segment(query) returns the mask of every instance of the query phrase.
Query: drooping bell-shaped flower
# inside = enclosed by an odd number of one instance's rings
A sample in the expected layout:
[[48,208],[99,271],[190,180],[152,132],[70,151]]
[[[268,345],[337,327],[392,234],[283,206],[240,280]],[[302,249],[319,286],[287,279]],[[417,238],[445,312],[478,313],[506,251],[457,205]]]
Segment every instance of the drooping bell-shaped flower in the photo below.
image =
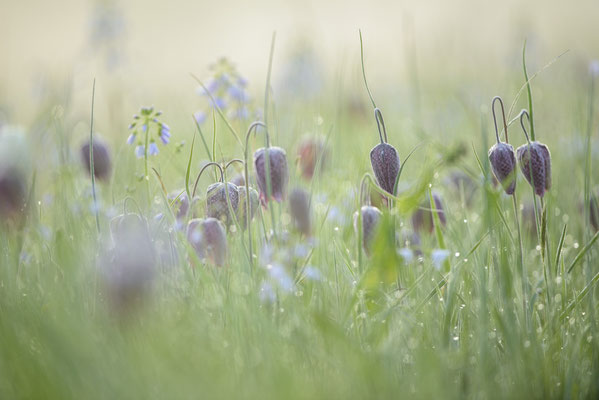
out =
[[[242,229],[245,229],[247,225],[247,195],[246,186],[238,186],[238,198],[239,198],[237,210],[237,218],[240,225]],[[259,205],[259,196],[257,191],[251,187],[249,187],[250,219],[253,219],[255,213]]]
[[507,126],[503,102],[499,96],[496,96],[492,102],[492,108],[497,142],[489,150],[488,155],[492,171],[498,181],[508,195],[513,195],[516,187],[516,159],[513,148],[509,143],[500,141],[494,107],[495,101],[499,101],[502,109],[503,119],[506,138],[507,141]]
[[204,219],[193,219],[189,221],[187,228],[187,238],[197,254],[198,258],[207,260],[217,266],[222,266],[225,264],[227,255],[227,241],[225,228],[221,221],[214,218],[208,218]]
[[517,156],[521,171],[538,196],[543,197],[546,191],[550,189],[551,185],[551,156],[547,146],[537,141],[530,142],[522,120],[523,115],[529,116],[527,110],[522,110],[520,118],[521,124],[527,139],[527,143],[520,146],[517,150]]
[[207,188],[206,201],[206,216],[212,218],[218,219],[226,223],[226,226],[230,226],[234,224],[232,216],[229,209],[229,204],[227,200],[227,190],[230,203],[233,213],[237,213],[239,205],[239,198],[238,187],[232,183],[217,182],[212,184]]
[[270,178],[270,191],[271,196],[275,201],[280,202],[285,198],[286,191],[289,178],[287,159],[285,150],[279,147],[268,147],[268,152],[263,148],[258,149],[254,154],[254,162],[256,173],[256,177],[260,194],[260,199],[263,205],[268,203],[266,167],[266,154],[268,153]]
[[370,151],[370,157],[372,168],[379,186],[388,193],[393,194],[395,185],[400,168],[400,160],[396,149],[391,145],[387,143],[379,143]]
[[[361,207],[362,221],[362,227],[363,247],[366,253],[366,254],[370,255],[372,243],[373,238],[374,238],[379,221],[382,215],[381,211],[378,208],[371,206],[366,205]],[[354,213],[354,229],[359,233],[358,231],[359,212]]]
[[[111,167],[111,160],[110,153],[106,144],[98,139],[94,139],[92,149],[94,173],[96,179],[104,181],[108,181],[110,179]],[[90,173],[90,142],[88,141],[83,144],[80,150],[81,152],[81,158],[85,169]]]

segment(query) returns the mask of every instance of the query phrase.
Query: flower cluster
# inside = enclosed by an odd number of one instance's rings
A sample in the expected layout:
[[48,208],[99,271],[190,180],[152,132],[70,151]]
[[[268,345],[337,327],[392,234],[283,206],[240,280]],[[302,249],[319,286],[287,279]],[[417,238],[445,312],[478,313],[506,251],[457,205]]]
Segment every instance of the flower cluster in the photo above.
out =
[[[247,80],[239,74],[236,68],[227,58],[222,58],[210,66],[210,70],[212,74],[204,89],[201,85],[197,90],[199,94],[207,99],[211,108],[218,108],[227,112],[229,118],[244,120],[250,117],[250,97],[246,90],[247,84]],[[205,111],[200,110],[193,114],[198,124],[204,123],[207,115]]]
[[135,153],[138,158],[143,158],[149,155],[157,155],[159,151],[156,140],[151,134],[152,128],[156,128],[156,137],[165,145],[169,143],[171,135],[169,126],[158,119],[163,113],[160,111],[155,111],[153,107],[142,107],[139,114],[133,116],[134,121],[128,127],[132,132],[127,139],[127,143],[131,145],[136,145],[135,149]]

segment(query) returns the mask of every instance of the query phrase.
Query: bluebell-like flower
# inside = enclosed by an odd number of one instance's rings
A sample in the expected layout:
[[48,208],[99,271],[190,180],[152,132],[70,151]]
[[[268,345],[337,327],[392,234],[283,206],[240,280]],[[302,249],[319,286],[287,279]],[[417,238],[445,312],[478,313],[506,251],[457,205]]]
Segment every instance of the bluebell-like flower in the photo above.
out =
[[202,124],[206,119],[206,113],[205,113],[201,111],[198,111],[194,113],[194,118],[198,124]]
[[127,144],[132,145],[134,142],[136,138],[136,136],[133,132],[132,134],[130,134],[127,140]]
[[246,93],[242,88],[235,86],[230,86],[228,90],[228,92],[229,96],[235,100],[240,102],[244,102],[247,101],[248,97]]
[[227,104],[225,100],[219,97],[215,97],[213,102],[211,102],[211,107],[215,108],[217,107],[221,109],[222,109],[226,108]]
[[149,146],[148,150],[148,154],[151,155],[156,155],[160,152],[159,151],[157,144],[153,141],[152,141]]
[[159,135],[161,140],[165,145],[169,143],[171,134],[170,133],[170,127],[167,125],[163,123],[162,122]]
[[143,145],[137,145],[135,149],[135,153],[138,159],[139,158],[143,158],[144,156],[145,150],[145,146]]
[[146,132],[147,130],[147,124],[143,124],[141,127],[142,132]]

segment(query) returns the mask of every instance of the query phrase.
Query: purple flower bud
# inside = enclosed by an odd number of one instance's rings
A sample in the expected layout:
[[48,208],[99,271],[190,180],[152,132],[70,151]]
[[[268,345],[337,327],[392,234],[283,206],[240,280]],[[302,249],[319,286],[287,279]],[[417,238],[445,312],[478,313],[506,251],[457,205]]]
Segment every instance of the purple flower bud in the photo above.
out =
[[551,188],[551,157],[547,146],[537,141],[534,141],[529,144],[524,144],[517,149],[517,155],[521,170],[526,179],[534,188],[535,193],[540,197],[544,196],[545,192]]
[[[421,206],[412,216],[412,222],[414,230],[418,233],[432,233],[434,228],[434,220],[429,199],[428,198],[423,202]],[[446,218],[441,197],[438,193],[433,193],[433,198],[437,214],[438,214],[440,222],[442,226],[446,226]]]
[[[362,217],[363,247],[366,253],[370,256],[372,241],[375,235],[377,226],[382,214],[378,208],[370,206],[362,206],[361,209]],[[354,228],[358,233],[359,214],[357,211],[354,215]]]
[[197,255],[201,259],[207,259],[212,263],[218,266],[222,266],[226,263],[227,249],[227,241],[224,224],[215,218],[208,218],[206,219],[193,219],[188,223],[187,230],[187,238],[194,249]]
[[16,168],[3,168],[0,164],[0,214],[3,219],[18,216],[24,212],[26,200],[26,185],[24,175]]
[[[270,147],[268,150],[270,173],[271,196],[275,201],[280,202],[284,199],[289,178],[286,154],[285,150],[279,147]],[[257,181],[260,193],[260,199],[263,205],[266,205],[269,199],[267,197],[267,189],[266,166],[265,159],[266,155],[265,148],[259,148],[254,154],[254,162]]]
[[289,199],[289,210],[298,231],[306,236],[309,236],[311,231],[310,199],[309,194],[304,190],[300,188],[295,188],[290,192]]
[[142,132],[146,132],[147,130],[147,124],[143,124],[141,127]]
[[[109,180],[111,171],[111,160],[109,151],[106,145],[102,142],[98,140],[94,140],[92,148],[93,154],[94,172],[95,178],[105,181]],[[90,146],[88,141],[81,146],[81,155],[83,164],[88,173],[90,173]]]
[[[206,200],[206,209],[205,213],[207,217],[219,219],[225,223],[227,227],[231,226],[234,223],[231,215],[229,211],[225,189],[225,184],[221,182],[211,184],[207,189]],[[237,186],[229,182],[227,185],[230,202],[234,213],[237,213],[239,202],[239,194]]]
[[516,172],[515,174],[516,161],[513,148],[510,144],[502,142],[498,142],[490,148],[488,155],[493,172],[498,181],[499,181],[507,194],[511,195],[514,193],[516,185]]
[[380,143],[373,148],[370,153],[371,164],[377,181],[381,188],[391,194],[394,194],[394,188],[400,169],[400,160],[395,148],[387,143]]
[[[242,185],[238,186],[239,204],[238,202],[237,217],[238,221],[243,230],[247,227],[246,209],[247,205],[246,204],[246,186]],[[252,219],[259,204],[259,199],[258,192],[254,189],[250,187],[249,189],[250,197],[250,219]]]
[[170,193],[168,197],[169,205],[170,203],[177,220],[183,220],[187,215],[190,206],[189,199],[186,192],[183,190],[178,190]]

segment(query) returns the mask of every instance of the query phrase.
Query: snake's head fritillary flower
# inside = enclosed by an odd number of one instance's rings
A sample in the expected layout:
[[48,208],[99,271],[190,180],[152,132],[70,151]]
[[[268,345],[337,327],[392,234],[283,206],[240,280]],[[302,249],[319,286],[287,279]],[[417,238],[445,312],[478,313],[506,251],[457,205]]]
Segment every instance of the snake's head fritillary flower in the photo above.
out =
[[[237,211],[237,218],[242,229],[245,229],[247,225],[246,209],[247,207],[246,200],[247,202],[246,187],[242,183],[238,188],[239,201]],[[253,219],[255,212],[259,205],[259,196],[257,191],[251,187],[249,188],[250,212],[250,219]]]
[[227,194],[225,187],[227,188],[232,210],[236,214],[239,207],[239,192],[237,186],[229,182],[226,185],[222,182],[217,182],[212,184],[207,188],[206,199],[206,208],[205,212],[207,217],[214,218],[223,221],[229,228],[234,222],[229,210],[227,199]]
[[[363,247],[366,253],[370,256],[372,241],[374,238],[379,221],[382,215],[381,211],[377,208],[372,206],[361,206],[362,222],[362,227]],[[358,234],[359,220],[359,212],[354,213],[354,228]]]
[[[95,179],[106,181],[110,178],[111,166],[111,157],[108,148],[104,142],[94,139],[92,147],[94,170]],[[81,154],[81,158],[85,169],[90,173],[90,144],[89,141],[83,144],[80,150]]]
[[[279,147],[268,147],[271,197],[276,201],[280,202],[284,199],[289,178],[288,168],[286,154],[285,150]],[[257,181],[260,193],[260,199],[263,205],[268,204],[266,166],[266,148],[259,148],[254,154],[254,162]]]
[[493,173],[508,195],[512,195],[514,193],[516,185],[516,159],[513,147],[509,144],[502,142],[498,142],[491,147],[488,154],[489,159]]
[[546,191],[550,189],[551,185],[551,158],[549,150],[547,146],[537,141],[524,144],[517,149],[517,155],[521,170],[524,176],[531,186],[533,186],[535,192],[538,196],[543,197]]
[[202,259],[206,259],[214,265],[221,266],[225,265],[227,254],[227,239],[224,225],[218,219],[212,218],[204,219],[193,219],[188,223],[187,230],[187,238],[197,254],[198,258]]
[[393,195],[396,181],[400,170],[400,160],[396,149],[391,145],[387,143],[380,143],[371,150],[370,154],[371,164],[377,181],[380,187],[388,193]]

